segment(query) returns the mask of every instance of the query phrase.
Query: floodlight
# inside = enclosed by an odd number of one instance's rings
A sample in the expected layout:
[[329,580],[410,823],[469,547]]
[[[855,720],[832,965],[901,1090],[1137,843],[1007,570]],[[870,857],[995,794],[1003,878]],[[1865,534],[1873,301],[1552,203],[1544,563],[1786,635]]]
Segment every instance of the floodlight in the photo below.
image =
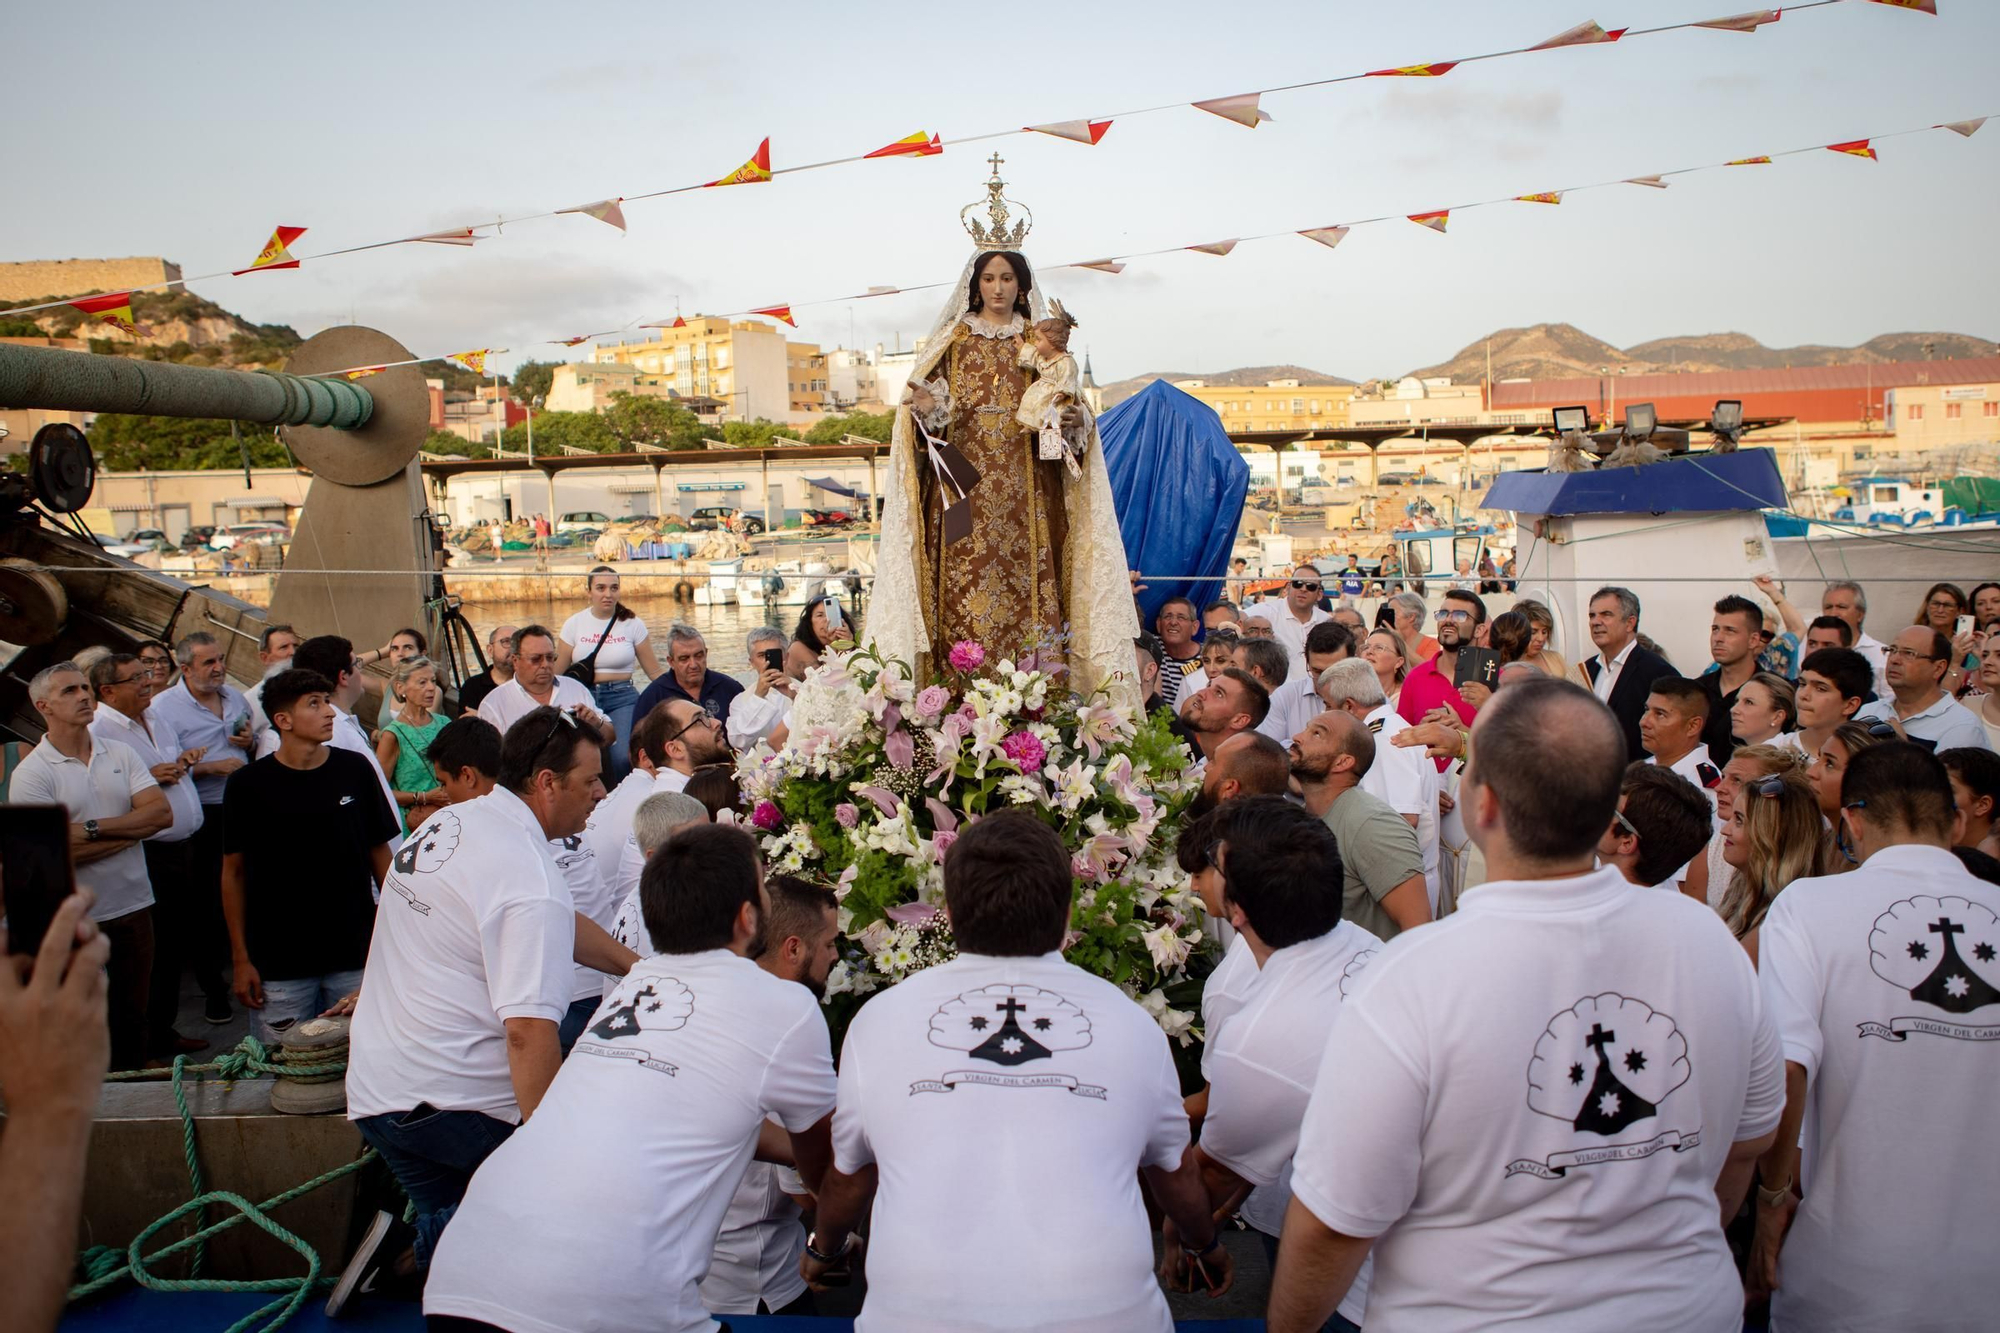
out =
[[1623,434],[1628,439],[1635,441],[1645,441],[1653,434],[1657,424],[1656,412],[1653,403],[1628,405]]
[[1581,433],[1588,429],[1589,419],[1589,408],[1582,406],[1557,407],[1553,411],[1554,427],[1559,434]]

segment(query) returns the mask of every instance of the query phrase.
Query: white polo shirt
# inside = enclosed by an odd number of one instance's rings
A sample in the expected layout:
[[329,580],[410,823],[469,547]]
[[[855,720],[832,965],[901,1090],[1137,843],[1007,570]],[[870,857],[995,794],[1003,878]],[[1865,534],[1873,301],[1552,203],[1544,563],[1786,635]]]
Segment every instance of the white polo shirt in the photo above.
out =
[[698,1282],[704,1308],[714,1314],[755,1315],[761,1300],[769,1311],[777,1311],[798,1298],[808,1287],[799,1270],[799,1257],[805,1248],[806,1232],[800,1221],[802,1212],[792,1198],[807,1194],[798,1173],[790,1168],[752,1160],[725,1211],[706,1274]]
[[[182,750],[170,725],[148,708],[144,725],[100,701],[93,714],[90,730],[94,738],[116,740],[131,747],[149,771],[154,766],[176,762]],[[204,814],[193,778],[183,774],[181,780],[161,788],[173,815],[173,823],[166,829],[150,837],[145,841],[165,843],[184,841],[202,826]]]
[[1788,1060],[1805,1067],[1809,1081],[1801,1160],[1802,1202],[1780,1254],[1781,1287],[1772,1299],[1774,1329],[1985,1329],[1994,1327],[2000,1292],[1990,1241],[2000,1215],[2000,1156],[1988,1150],[2000,1095],[2000,889],[1969,874],[1951,852],[1932,846],[1900,845],[1882,849],[1845,875],[1797,881],[1775,900],[1760,933],[1760,978]]
[[1150,1016],[1119,989],[1050,953],[1034,957],[957,956],[874,996],[852,1021],[843,1049],[834,1132],[836,1166],[851,1175],[874,1163],[880,1170],[869,1252],[869,1290],[856,1333],[932,1333],[936,1330],[1169,1333],[1173,1322],[1153,1270],[1151,1233],[1138,1185],[1139,1167],[1177,1168],[1188,1143],[1188,1123],[1167,1039]]
[[[1991,749],[1992,745],[1986,728],[1978,715],[1949,695],[1940,692],[1938,698],[1919,712],[1901,720],[1904,730],[1912,740],[1923,742],[1935,752],[1955,748]],[[1854,716],[1857,722],[1897,720],[1893,698],[1884,698],[1862,706]]]
[[[517,677],[493,689],[479,705],[478,716],[495,726],[504,736],[514,723],[533,710],[544,705],[535,701]],[[594,695],[572,677],[557,675],[549,700],[554,706],[565,709],[578,706],[595,710]]]
[[[568,888],[574,910],[594,919],[590,906],[602,911],[602,875],[592,848],[581,833],[548,840],[549,851]],[[600,999],[604,993],[606,980],[617,980],[582,963],[577,963],[571,1000]]]
[[[121,817],[132,812],[134,796],[158,785],[140,755],[121,741],[93,736],[88,764],[64,754],[45,736],[17,765],[10,779],[9,803],[65,806],[72,824]],[[150,907],[154,900],[142,847],[137,843],[118,852],[75,867],[76,882],[97,895],[89,915],[97,922],[110,921]]]
[[1293,669],[1284,682],[1270,692],[1270,706],[1265,720],[1256,730],[1285,746],[1313,719],[1324,711],[1324,705],[1313,688],[1311,673],[1302,666]]
[[1853,649],[1867,660],[1874,672],[1874,692],[1878,698],[1889,698],[1891,693],[1886,680],[1886,662],[1887,644],[1864,632],[1853,644]]
[[748,960],[721,949],[692,954],[660,955],[640,962],[606,1001],[555,1079],[533,1118],[485,1160],[443,1234],[424,1290],[423,1313],[475,1319],[520,1333],[704,1333],[715,1328],[698,1290],[734,1190],[752,1159],[759,1127],[768,1116],[795,1133],[811,1128],[834,1107],[835,1085],[827,1026],[815,998],[802,986],[770,976]]
[[[1200,1143],[1207,1154],[1256,1187],[1241,1208],[1241,1216],[1259,1232],[1278,1237],[1291,1199],[1292,1159],[1332,1025],[1342,1003],[1383,942],[1354,923],[1342,921],[1328,934],[1271,952],[1245,1005],[1217,1026],[1205,1026],[1204,1072],[1211,1086]],[[1368,1264],[1340,1303],[1340,1313],[1359,1325],[1366,1307]]]
[[1305,640],[1312,627],[1332,618],[1330,613],[1314,605],[1306,622],[1299,621],[1286,603],[1282,594],[1271,600],[1259,603],[1244,610],[1243,617],[1263,620],[1272,626],[1274,639],[1285,647],[1291,658],[1291,671],[1297,673],[1305,671]]
[[535,815],[514,793],[498,787],[484,796],[437,810],[399,847],[378,909],[359,1004],[353,1022],[347,1086],[348,1118],[405,1112],[424,1102],[441,1110],[474,1110],[514,1124],[522,1119],[510,1076],[504,1020],[519,1017],[561,1021],[575,990],[574,911],[570,894]]
[[1391,739],[1412,725],[1397,713],[1392,704],[1386,703],[1371,711],[1364,721],[1376,745],[1374,761],[1359,786],[1377,796],[1399,814],[1417,816],[1416,830],[1422,854],[1426,890],[1432,915],[1437,916],[1440,894],[1439,796],[1442,778],[1435,764],[1429,761],[1423,747],[1394,747]]
[[788,721],[794,701],[791,697],[774,690],[761,697],[747,687],[730,701],[726,723],[727,734],[731,745],[739,751],[746,751],[768,738],[778,725]]
[[1714,1186],[1732,1143],[1768,1134],[1783,1113],[1784,1077],[1777,1036],[1747,956],[1714,912],[1680,894],[1634,893],[1615,868],[1538,882],[1487,882],[1463,895],[1454,914],[1389,942],[1335,1017],[1294,1160],[1293,1196],[1332,1230],[1375,1240],[1367,1325],[1462,1333],[1508,1325],[1567,1333],[1618,1329],[1734,1333],[1743,1325],[1741,1285],[1722,1233]]

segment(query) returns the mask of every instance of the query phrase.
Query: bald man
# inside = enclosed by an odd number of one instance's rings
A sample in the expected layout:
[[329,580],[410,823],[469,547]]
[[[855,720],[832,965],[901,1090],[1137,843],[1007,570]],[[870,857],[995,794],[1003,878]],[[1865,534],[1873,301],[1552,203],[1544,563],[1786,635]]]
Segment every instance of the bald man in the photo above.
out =
[[1392,939],[1402,931],[1432,920],[1417,830],[1381,798],[1363,789],[1362,783],[1375,761],[1377,745],[1362,722],[1345,711],[1330,709],[1316,716],[1292,741],[1289,753],[1292,776],[1299,781],[1306,808],[1325,822],[1336,833],[1345,877],[1342,915],[1383,940]]

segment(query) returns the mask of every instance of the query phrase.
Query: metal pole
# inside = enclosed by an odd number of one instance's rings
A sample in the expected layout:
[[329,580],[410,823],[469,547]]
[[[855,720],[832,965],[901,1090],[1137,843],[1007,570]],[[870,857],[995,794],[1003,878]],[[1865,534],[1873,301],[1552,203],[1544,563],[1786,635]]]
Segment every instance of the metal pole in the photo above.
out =
[[9,407],[196,418],[219,418],[263,424],[325,427],[352,430],[365,426],[374,412],[374,399],[366,388],[347,380],[302,377],[278,372],[224,370],[0,343],[0,404]]

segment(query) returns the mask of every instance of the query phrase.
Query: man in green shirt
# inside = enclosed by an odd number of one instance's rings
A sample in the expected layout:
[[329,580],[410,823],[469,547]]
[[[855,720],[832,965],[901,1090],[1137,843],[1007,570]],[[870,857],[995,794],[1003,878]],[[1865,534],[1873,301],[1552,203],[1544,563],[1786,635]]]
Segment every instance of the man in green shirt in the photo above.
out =
[[1345,877],[1342,916],[1386,941],[1403,930],[1432,920],[1423,875],[1422,853],[1414,828],[1385,802],[1357,786],[1375,761],[1375,740],[1365,725],[1348,713],[1332,709],[1313,718],[1293,739],[1289,752],[1292,774],[1299,782],[1307,811],[1322,819],[1336,836]]

